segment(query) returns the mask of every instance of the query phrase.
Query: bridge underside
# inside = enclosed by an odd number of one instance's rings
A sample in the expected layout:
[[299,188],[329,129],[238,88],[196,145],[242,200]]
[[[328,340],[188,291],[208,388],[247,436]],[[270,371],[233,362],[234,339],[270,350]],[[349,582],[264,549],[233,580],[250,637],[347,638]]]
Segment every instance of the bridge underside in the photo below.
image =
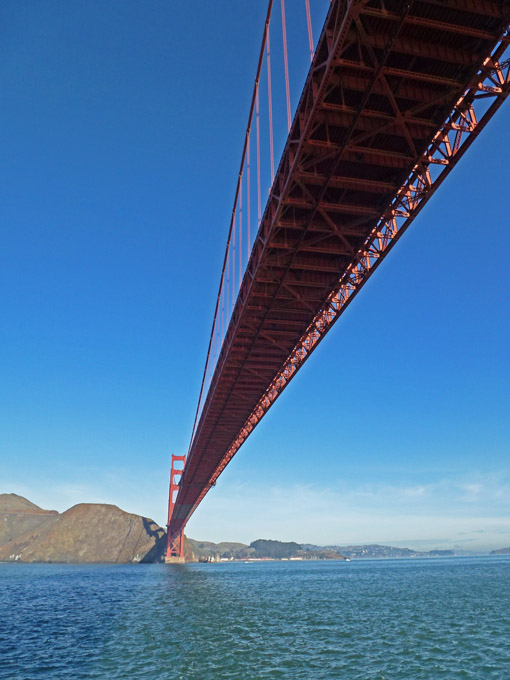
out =
[[493,0],[364,0],[333,0],[281,160],[187,460],[170,522],[170,534],[177,535],[230,459],[351,300],[508,94],[508,67],[500,61],[508,42],[509,2]]

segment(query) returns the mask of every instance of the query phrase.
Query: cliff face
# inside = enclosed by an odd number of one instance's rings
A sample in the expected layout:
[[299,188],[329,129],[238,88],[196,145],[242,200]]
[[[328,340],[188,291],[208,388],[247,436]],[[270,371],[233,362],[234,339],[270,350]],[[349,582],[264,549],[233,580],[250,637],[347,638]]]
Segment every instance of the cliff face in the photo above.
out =
[[166,532],[150,519],[126,512],[113,505],[99,504],[78,504],[61,514],[54,511],[45,511],[19,496],[4,493],[0,498],[0,561],[93,563],[98,562],[120,563],[161,561],[166,543]]

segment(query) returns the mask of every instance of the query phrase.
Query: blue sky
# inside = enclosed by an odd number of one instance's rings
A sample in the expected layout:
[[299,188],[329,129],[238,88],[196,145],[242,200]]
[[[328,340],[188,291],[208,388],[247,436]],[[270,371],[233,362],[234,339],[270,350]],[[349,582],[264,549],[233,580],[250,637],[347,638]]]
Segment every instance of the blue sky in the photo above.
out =
[[[0,321],[0,492],[18,492],[43,506],[63,510],[76,502],[101,501],[165,522],[170,454],[187,451],[207,345],[266,4],[241,2],[37,2],[5,0],[0,9],[3,32],[0,64],[3,99],[1,110]],[[509,306],[510,275],[505,252],[508,213],[510,104],[506,104],[253,434],[190,521],[187,533],[198,539],[250,541],[262,537],[327,544],[377,542],[436,547],[456,545],[470,550],[510,545]],[[303,3],[288,3],[290,51],[306,55],[306,34],[298,32]],[[291,64],[294,101],[308,65],[297,57]],[[324,8],[313,2],[316,31]]]

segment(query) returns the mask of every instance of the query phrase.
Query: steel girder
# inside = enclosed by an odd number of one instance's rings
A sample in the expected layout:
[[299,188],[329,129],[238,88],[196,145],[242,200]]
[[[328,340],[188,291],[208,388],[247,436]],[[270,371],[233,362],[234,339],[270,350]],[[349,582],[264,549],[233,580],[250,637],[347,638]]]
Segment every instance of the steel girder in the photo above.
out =
[[502,59],[508,44],[509,2],[479,0],[414,0],[334,0],[331,5],[267,204],[190,450],[169,524],[169,535],[176,536],[235,453],[410,224],[510,93],[509,65]]

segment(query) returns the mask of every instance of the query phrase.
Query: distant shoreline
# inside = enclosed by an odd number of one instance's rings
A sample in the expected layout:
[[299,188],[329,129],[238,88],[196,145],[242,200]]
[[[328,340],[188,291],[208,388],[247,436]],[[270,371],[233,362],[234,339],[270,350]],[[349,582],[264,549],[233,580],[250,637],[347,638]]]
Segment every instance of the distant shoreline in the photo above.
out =
[[[52,510],[44,510],[27,499],[15,494],[0,494],[0,562],[5,563],[98,564],[157,563],[163,562],[166,549],[166,532],[151,519],[123,511],[117,506],[106,504],[80,503],[62,513]],[[185,537],[184,545],[185,561],[211,563],[289,561],[294,562],[367,560],[372,559],[406,559],[473,556],[510,554],[510,547],[483,553],[439,549],[422,551],[377,544],[355,545],[334,545],[322,546],[266,539],[258,539],[249,544],[234,542],[213,543]]]

